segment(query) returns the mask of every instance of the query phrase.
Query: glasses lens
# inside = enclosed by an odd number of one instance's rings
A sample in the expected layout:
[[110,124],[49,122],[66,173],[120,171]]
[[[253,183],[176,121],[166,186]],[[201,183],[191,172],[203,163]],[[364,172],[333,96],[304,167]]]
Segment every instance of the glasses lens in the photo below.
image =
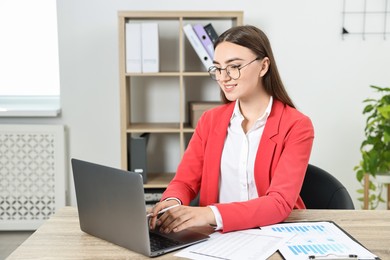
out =
[[215,74],[219,73],[217,68],[213,66],[214,67],[210,67],[208,71],[210,76],[213,80],[217,80],[217,75]]
[[231,65],[230,65],[226,67],[226,70],[228,74],[230,77],[231,78],[235,80],[239,78],[240,76],[240,71],[239,67]]

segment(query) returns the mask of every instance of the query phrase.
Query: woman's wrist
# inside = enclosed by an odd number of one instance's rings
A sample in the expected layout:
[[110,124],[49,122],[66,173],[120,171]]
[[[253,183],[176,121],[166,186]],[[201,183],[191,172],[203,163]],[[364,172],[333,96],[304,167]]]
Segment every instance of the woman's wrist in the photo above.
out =
[[221,230],[223,228],[223,224],[221,215],[219,211],[216,206],[208,206],[208,208],[210,208],[213,214],[213,220],[209,224],[217,230]]
[[163,200],[166,201],[172,201],[170,200],[175,201],[180,205],[182,205],[181,201],[178,199],[173,197],[169,197]]

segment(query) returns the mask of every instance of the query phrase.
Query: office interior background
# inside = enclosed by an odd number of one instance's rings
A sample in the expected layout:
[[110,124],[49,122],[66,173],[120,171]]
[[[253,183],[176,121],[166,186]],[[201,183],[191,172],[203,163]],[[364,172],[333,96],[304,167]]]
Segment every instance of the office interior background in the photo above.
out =
[[[354,166],[358,164],[361,157],[359,149],[364,136],[365,118],[362,114],[364,99],[378,95],[368,86],[375,85],[389,88],[390,78],[390,35],[346,35],[342,38],[343,13],[344,0],[293,0],[256,1],[246,0],[186,0],[148,0],[144,1],[126,0],[111,1],[107,0],[57,0],[61,114],[55,118],[0,117],[0,124],[52,124],[65,126],[66,175],[67,205],[76,205],[70,162],[70,158],[77,158],[120,168],[120,125],[118,39],[118,25],[117,12],[122,10],[163,11],[244,11],[244,24],[251,24],[259,27],[265,31],[271,42],[278,67],[286,87],[298,109],[309,116],[312,120],[315,128],[315,138],[310,163],[318,166],[328,171],[336,177],[346,186],[354,201],[356,209],[361,207],[356,191],[360,186],[355,177]],[[385,4],[384,0],[368,0],[379,6]],[[173,168],[178,165],[174,162],[167,166]],[[160,113],[165,113],[163,106]],[[390,26],[388,18],[387,29]]]

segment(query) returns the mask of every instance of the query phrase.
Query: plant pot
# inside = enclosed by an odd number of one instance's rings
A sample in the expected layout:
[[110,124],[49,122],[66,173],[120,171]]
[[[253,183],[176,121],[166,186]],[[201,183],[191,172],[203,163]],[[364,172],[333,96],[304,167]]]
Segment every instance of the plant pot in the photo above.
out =
[[390,172],[388,173],[379,173],[381,174],[377,173],[375,178],[377,182],[384,184],[390,184]]
[[385,173],[377,174],[376,177],[375,176],[377,182],[383,184],[387,186],[387,209],[390,210],[390,171],[389,173]]

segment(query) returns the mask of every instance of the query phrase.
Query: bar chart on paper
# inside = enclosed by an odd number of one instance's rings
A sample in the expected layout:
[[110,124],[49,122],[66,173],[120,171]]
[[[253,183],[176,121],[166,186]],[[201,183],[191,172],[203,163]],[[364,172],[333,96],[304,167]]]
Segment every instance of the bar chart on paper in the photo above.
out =
[[[296,243],[287,246],[290,251],[295,255],[314,255],[319,254],[323,255],[332,254],[344,254],[351,249],[346,245],[338,242],[334,240],[331,230],[323,225],[305,225],[299,226],[274,227],[272,230],[278,232],[285,232],[298,234],[302,239],[301,243]],[[318,238],[314,240],[312,236],[306,237],[306,235],[314,233],[320,235],[326,239],[319,241]]]
[[284,223],[261,228],[264,230],[271,231],[277,233],[285,233],[294,234],[294,236],[291,240],[287,241],[280,251],[286,259],[301,259],[305,256],[306,260],[309,256],[333,256],[337,257],[352,256],[361,256],[368,257],[368,259],[373,259],[376,257],[366,249],[356,242],[332,222],[301,222],[297,223]]

